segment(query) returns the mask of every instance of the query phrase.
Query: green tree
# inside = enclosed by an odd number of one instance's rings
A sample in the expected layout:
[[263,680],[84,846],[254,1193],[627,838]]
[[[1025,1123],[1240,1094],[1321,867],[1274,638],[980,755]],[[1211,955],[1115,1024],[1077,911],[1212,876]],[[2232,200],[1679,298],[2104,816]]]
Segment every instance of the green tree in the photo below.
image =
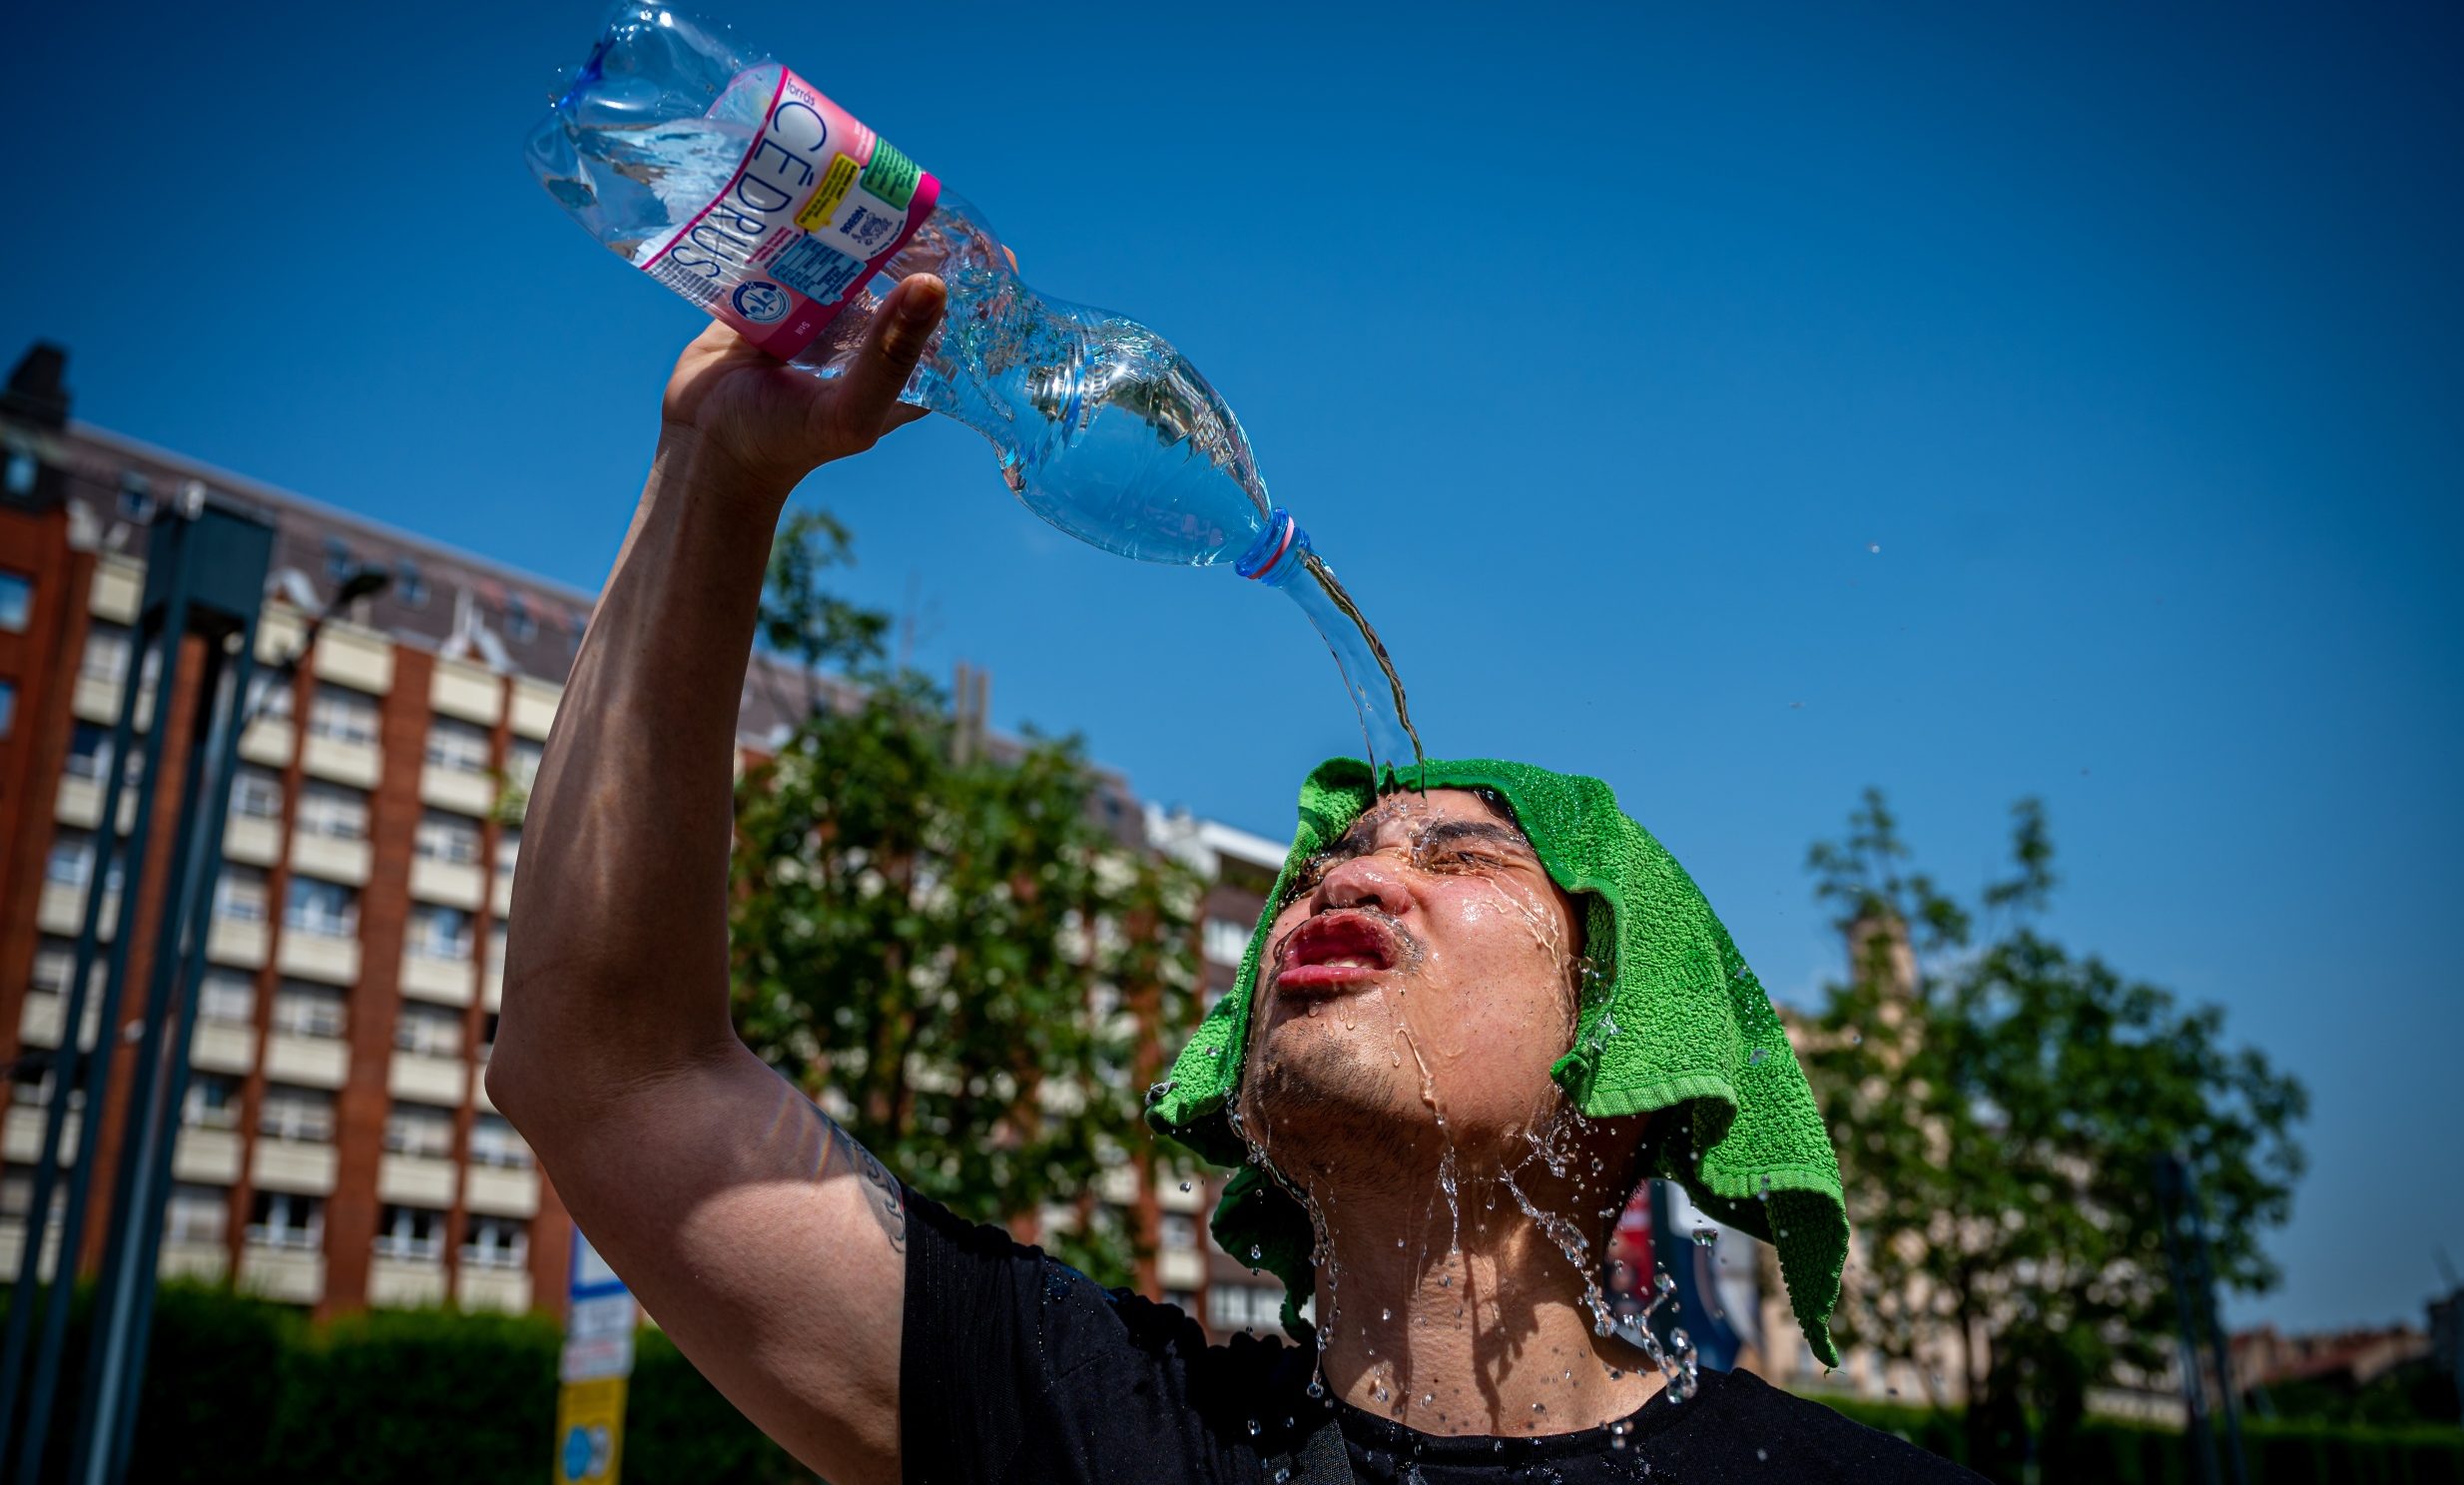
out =
[[2170,1357],[2176,1317],[2152,1169],[2159,1154],[2180,1151],[2194,1173],[2221,1284],[2263,1292],[2278,1276],[2259,1239],[2286,1218],[2303,1157],[2291,1130],[2307,1110],[2304,1090],[2255,1051],[2226,1047],[2220,1008],[2182,1009],[2167,991],[2127,979],[2096,957],[2075,957],[2031,926],[2055,887],[2053,846],[2042,807],[2030,800],[2015,807],[2011,868],[1965,905],[1916,869],[1882,793],[1869,789],[1843,840],[1815,844],[1808,865],[1852,950],[1850,979],[1830,987],[1805,1058],[1838,1147],[1859,1242],[1843,1329],[1893,1357],[1914,1358],[1928,1338],[1955,1335],[1965,1363],[1969,1462],[1991,1474],[2009,1470],[2035,1413],[2049,1470],[2067,1458],[2084,1416],[2086,1391],[2122,1371],[2158,1372]]
[[1101,1172],[1132,1163],[1154,1180],[1156,1149],[1139,1122],[1140,1091],[1161,1065],[1161,1044],[1187,1026],[1198,981],[1194,935],[1199,885],[1187,870],[1148,851],[1074,738],[986,746],[928,680],[882,664],[886,620],[822,591],[823,574],[849,558],[847,532],[826,516],[798,515],[782,528],[760,617],[764,645],[810,674],[836,668],[849,683],[805,686],[803,719],[773,757],[748,770],[738,790],[732,919],[735,1013],[744,1039],[917,1189],[975,1219],[1024,1225],[1057,1254],[1107,1283],[1130,1278],[1138,1235],[1095,1197]]

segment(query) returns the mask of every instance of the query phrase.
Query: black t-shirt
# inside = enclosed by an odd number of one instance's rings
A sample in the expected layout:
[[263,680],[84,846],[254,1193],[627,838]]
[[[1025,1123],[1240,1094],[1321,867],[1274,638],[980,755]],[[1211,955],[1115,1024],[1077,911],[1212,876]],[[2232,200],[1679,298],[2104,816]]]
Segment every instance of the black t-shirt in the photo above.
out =
[[[1330,1404],[1307,1398],[1296,1346],[1245,1335],[1209,1346],[1200,1327],[1177,1307],[1097,1286],[1077,1271],[910,1192],[901,1392],[904,1472],[908,1485],[974,1485],[978,1482],[1218,1482],[1222,1485],[1269,1485],[1268,1459],[1292,1454]],[[1570,1485],[1647,1480],[1657,1485],[1723,1485],[1727,1482],[1978,1482],[1972,1473],[1744,1373],[1703,1372],[1698,1395],[1680,1405],[1661,1393],[1630,1417],[1621,1438],[1606,1428],[1535,1438],[1433,1437],[1340,1403],[1334,1405],[1356,1478],[1365,1485]]]

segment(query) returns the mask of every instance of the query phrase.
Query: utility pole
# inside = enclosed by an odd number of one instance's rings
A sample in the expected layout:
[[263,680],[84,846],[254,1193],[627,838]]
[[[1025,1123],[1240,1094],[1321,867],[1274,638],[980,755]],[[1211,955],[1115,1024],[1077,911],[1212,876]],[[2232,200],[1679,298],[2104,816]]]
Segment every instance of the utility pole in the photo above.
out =
[[[201,490],[158,514],[151,529],[146,584],[114,734],[95,853],[64,1009],[64,1032],[38,1157],[31,1173],[32,1201],[0,1358],[0,1468],[16,1480],[36,1480],[46,1451],[115,1055],[122,1042],[132,944],[138,934],[145,874],[174,725],[173,698],[183,693],[180,660],[190,638],[202,641],[175,827],[163,846],[168,862],[117,1156],[71,1457],[75,1485],[116,1485],[125,1478],[153,1311],[155,1269],[190,1054],[210,911],[274,531],[262,518],[206,501]],[[83,1046],[86,1005],[101,941],[103,903],[117,866],[121,885],[94,1046]],[[69,1114],[80,1094],[78,1160],[69,1168],[53,1272],[40,1271]],[[155,676],[136,811],[125,843],[116,828],[128,773],[122,767],[148,697],[149,661]]]
[[2201,1485],[2221,1485],[2216,1444],[2206,1411],[2200,1341],[2203,1336],[2214,1366],[2225,1426],[2230,1485],[2248,1485],[2238,1412],[2237,1392],[2225,1339],[2215,1313],[2210,1255],[2194,1183],[2186,1157],[2169,1151],[2155,1161],[2155,1180],[2178,1316],[2183,1395],[2188,1414],[2186,1431],[2195,1435]]

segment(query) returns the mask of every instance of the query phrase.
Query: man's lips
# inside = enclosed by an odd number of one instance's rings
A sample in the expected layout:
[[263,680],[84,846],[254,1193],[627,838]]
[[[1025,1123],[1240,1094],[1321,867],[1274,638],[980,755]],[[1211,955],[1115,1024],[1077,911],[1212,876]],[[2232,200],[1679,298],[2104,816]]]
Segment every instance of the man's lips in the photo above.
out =
[[1357,912],[1338,912],[1309,919],[1291,933],[1279,952],[1274,987],[1277,993],[1304,996],[1333,993],[1361,985],[1396,966],[1400,958],[1395,932],[1377,919]]

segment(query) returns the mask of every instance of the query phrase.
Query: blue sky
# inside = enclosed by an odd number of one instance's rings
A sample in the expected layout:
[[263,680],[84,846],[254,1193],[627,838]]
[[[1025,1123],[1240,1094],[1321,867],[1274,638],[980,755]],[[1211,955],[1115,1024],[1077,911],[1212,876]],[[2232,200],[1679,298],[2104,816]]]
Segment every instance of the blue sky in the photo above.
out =
[[[1802,875],[1804,848],[1879,783],[1940,875],[1972,883],[1995,861],[2015,797],[2047,800],[2066,877],[2053,929],[2135,974],[2228,1008],[2228,1028],[2310,1083],[2312,1171],[2278,1251],[2287,1285],[2234,1313],[2301,1327],[2420,1318],[2437,1242],[2464,1259],[2459,981],[2447,915],[2459,898],[2459,548],[2464,531],[2464,108],[2455,13],[1972,6],[1691,8],[935,6],[928,16],[745,0],[732,19],[987,212],[1046,293],[1132,312],[1175,339],[1239,409],[1268,475],[1391,643],[1433,753],[1511,755],[1602,775],[1691,868],[1776,992],[1807,1000],[1839,959]],[[0,239],[0,341],[63,340],[83,417],[580,585],[603,576],[640,483],[665,368],[697,317],[570,227],[523,171],[518,145],[554,74],[588,46],[594,4],[494,7],[45,5],[25,18],[5,109],[16,225]],[[1221,573],[1142,567],[1072,543],[1011,501],[974,434],[929,422],[806,485],[858,531],[854,597],[916,612],[919,664],[988,666],[996,723],[1080,731],[1146,795],[1280,836],[1306,766],[1358,743],[1330,662],[1292,606]]]

